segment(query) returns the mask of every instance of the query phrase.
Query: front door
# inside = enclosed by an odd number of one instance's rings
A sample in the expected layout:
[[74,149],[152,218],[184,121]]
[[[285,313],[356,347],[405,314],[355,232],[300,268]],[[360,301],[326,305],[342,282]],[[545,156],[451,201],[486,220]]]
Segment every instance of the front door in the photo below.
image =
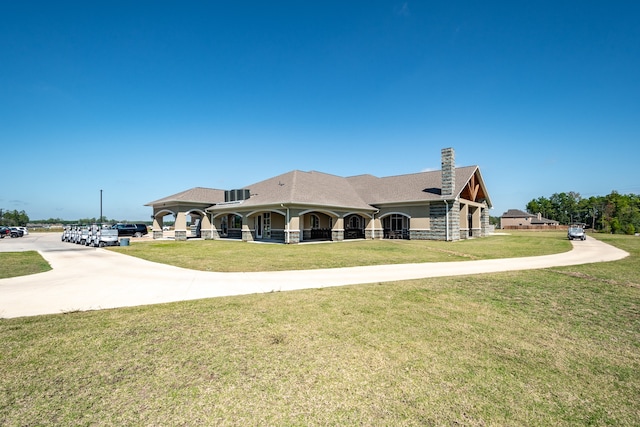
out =
[[264,236],[267,240],[271,238],[271,221],[270,212],[266,212],[264,215],[263,226]]
[[258,215],[256,219],[256,237],[260,239],[262,238],[262,216],[260,215]]

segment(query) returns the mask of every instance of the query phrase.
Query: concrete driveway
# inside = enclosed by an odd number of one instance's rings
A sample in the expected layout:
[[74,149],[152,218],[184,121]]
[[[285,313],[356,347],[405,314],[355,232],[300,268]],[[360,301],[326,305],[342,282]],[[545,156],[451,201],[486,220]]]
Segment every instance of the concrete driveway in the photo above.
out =
[[619,260],[630,255],[626,252],[591,238],[584,241],[572,241],[573,249],[565,253],[534,257],[471,261],[373,266],[304,271],[245,273],[223,273],[195,271],[151,262],[109,251],[61,242],[58,233],[33,233],[22,238],[14,239],[7,238],[0,240],[0,252],[36,250],[49,262],[54,270],[44,273],[0,280],[0,317],[5,318],[51,314],[80,310],[92,310],[151,304],[225,296],[392,281],[412,279],[533,269]]

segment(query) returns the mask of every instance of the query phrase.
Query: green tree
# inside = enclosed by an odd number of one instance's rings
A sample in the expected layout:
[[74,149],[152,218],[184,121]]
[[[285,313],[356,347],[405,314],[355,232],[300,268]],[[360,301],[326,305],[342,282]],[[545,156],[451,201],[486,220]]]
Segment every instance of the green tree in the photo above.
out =
[[8,226],[26,226],[29,221],[29,217],[24,210],[19,211],[15,210],[11,211],[0,210],[1,214],[0,215],[0,224]]

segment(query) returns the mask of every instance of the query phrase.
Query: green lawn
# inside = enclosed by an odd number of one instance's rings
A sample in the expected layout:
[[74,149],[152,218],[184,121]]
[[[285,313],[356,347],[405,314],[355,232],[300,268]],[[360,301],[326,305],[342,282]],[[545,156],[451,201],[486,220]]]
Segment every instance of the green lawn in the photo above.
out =
[[[631,426],[640,424],[640,250],[640,237],[601,235],[601,239],[627,250],[632,256],[616,262],[498,274],[429,279],[222,298],[133,308],[0,320],[0,425],[387,425],[507,425],[511,426],[600,425]],[[492,239],[476,239],[478,257],[492,256]],[[445,245],[446,250],[469,255],[468,245]]]
[[43,259],[39,253],[35,251],[27,251],[25,252],[12,252],[0,253],[0,279],[5,278],[14,277],[32,274],[39,273],[51,270],[49,263]]
[[527,233],[520,232],[480,239],[473,239],[455,242],[404,240],[348,241],[343,242],[293,245],[249,243],[238,241],[213,240],[171,241],[138,241],[123,247],[112,247],[108,249],[148,260],[192,269],[208,271],[235,272],[331,268],[369,265],[453,261],[543,255],[571,250],[571,244],[566,238],[566,234],[557,232]]

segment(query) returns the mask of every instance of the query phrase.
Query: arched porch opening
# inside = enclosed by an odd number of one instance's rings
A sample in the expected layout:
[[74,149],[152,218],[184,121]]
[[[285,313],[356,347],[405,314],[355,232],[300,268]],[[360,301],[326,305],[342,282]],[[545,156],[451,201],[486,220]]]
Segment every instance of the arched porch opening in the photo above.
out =
[[153,221],[153,227],[152,225],[153,235],[153,239],[159,239],[164,237],[164,231],[170,231],[170,225],[175,223],[175,213],[172,211],[167,209],[163,209],[153,213],[152,217]]
[[185,212],[186,225],[187,229],[187,238],[203,238],[203,231],[208,231],[210,228],[210,222],[205,212],[201,210],[197,209],[193,209]]
[[251,234],[252,240],[257,241],[285,242],[286,214],[283,212],[272,210],[266,210],[264,211],[255,211],[247,215],[247,221]]
[[344,239],[365,239],[365,229],[366,223],[365,218],[358,214],[347,214],[344,219]]
[[474,237],[478,237],[482,235],[482,207],[477,205],[476,203],[468,203],[460,202],[460,239],[466,239]]
[[337,215],[333,215],[319,211],[307,211],[300,214],[301,219],[300,224],[301,228],[300,241],[329,241],[333,240],[333,228],[336,223]]
[[237,213],[224,213],[216,215],[213,219],[214,223],[214,227],[217,232],[217,237],[221,239],[227,239],[242,240],[242,232],[243,216]]
[[410,221],[410,217],[402,213],[394,212],[385,215],[382,219],[384,238],[389,239],[409,239]]

